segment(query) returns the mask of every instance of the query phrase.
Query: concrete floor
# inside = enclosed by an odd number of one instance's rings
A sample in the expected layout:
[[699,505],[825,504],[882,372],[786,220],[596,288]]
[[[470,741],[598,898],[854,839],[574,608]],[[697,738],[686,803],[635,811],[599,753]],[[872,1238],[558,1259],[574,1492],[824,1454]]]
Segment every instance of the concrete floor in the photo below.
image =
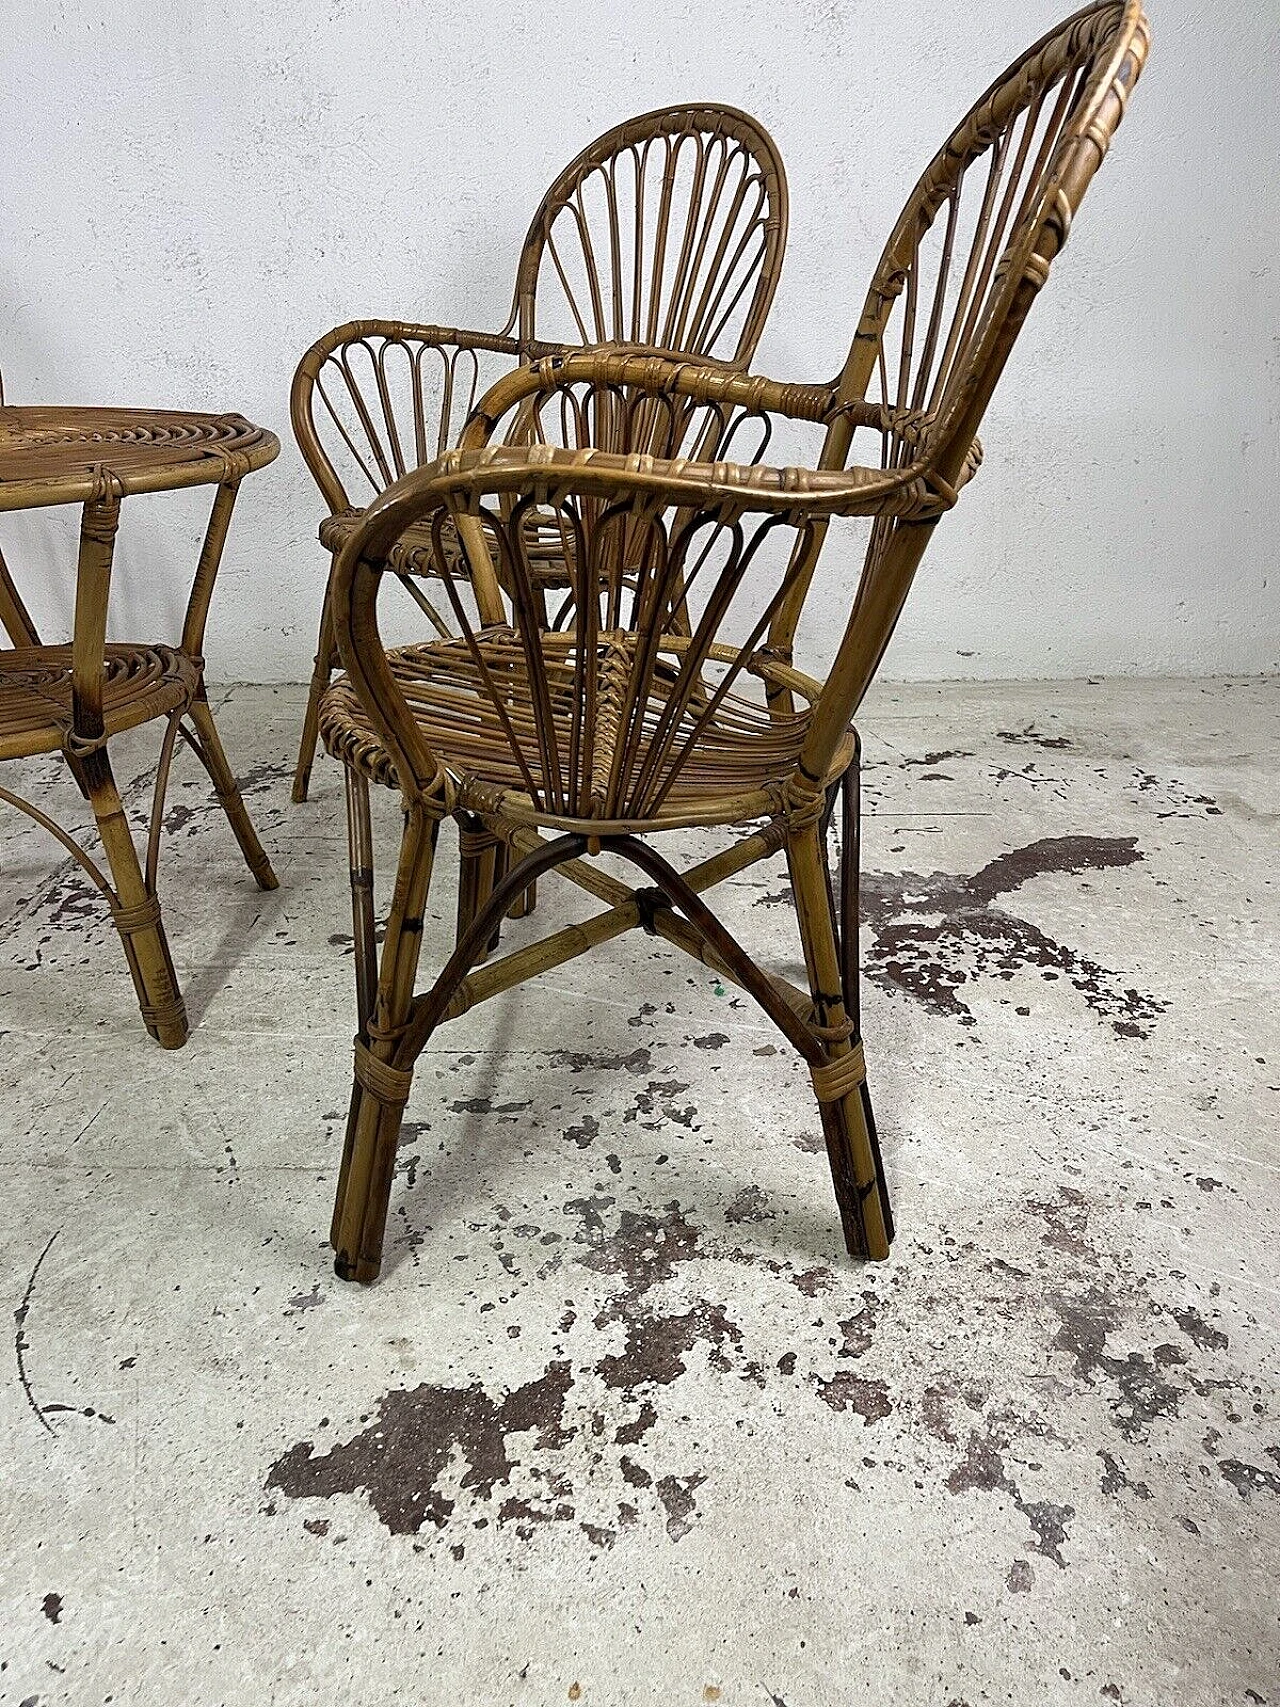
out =
[[[1275,1259],[1280,1200],[1276,830],[1280,681],[885,688],[867,709],[867,1049],[901,1232],[889,1264],[858,1267],[843,1256],[806,1075],[753,1009],[704,969],[639,935],[457,1021],[423,1060],[409,1110],[384,1280],[370,1291],[336,1282],[325,1243],[353,1029],[340,786],[327,762],[308,808],[286,804],[300,690],[236,689],[220,721],[283,885],[256,893],[191,761],[180,761],[162,870],[171,941],[197,1028],[185,1052],[164,1055],[144,1037],[114,937],[76,871],[39,832],[6,814],[0,844],[0,1236],[12,1333],[3,1390],[0,1700],[168,1707],[250,1703],[749,1703],[756,1707],[1280,1703],[1280,1346]],[[722,893],[731,924],[794,969],[785,875],[758,867]],[[452,919],[452,834],[445,832],[425,957],[438,965]],[[85,811],[52,762],[10,768],[71,823]],[[153,749],[140,737],[120,749],[141,803]],[[533,928],[579,904],[548,881]]]

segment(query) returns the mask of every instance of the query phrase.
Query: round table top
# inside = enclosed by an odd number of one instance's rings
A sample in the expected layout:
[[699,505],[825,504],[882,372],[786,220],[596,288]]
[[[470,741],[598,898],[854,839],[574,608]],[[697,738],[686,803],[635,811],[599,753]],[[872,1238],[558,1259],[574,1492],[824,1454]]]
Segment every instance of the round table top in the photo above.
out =
[[107,408],[0,406],[0,510],[15,510],[235,480],[273,461],[281,448],[275,435],[236,414],[213,415],[178,411]]

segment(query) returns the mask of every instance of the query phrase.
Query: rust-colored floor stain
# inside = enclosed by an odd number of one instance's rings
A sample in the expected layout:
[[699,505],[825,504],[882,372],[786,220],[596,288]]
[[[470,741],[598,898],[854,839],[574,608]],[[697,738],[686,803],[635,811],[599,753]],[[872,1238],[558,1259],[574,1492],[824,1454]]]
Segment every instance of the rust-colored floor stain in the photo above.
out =
[[1119,1036],[1146,1037],[1165,1003],[1128,985],[1126,975],[1105,968],[1083,953],[1059,941],[1000,902],[1039,876],[1103,871],[1129,866],[1143,859],[1134,839],[1074,835],[1044,838],[996,858],[971,875],[868,872],[862,884],[862,913],[873,934],[865,966],[870,977],[904,992],[936,1014],[971,1026],[978,1022],[960,992],[965,985],[986,978],[1010,979],[1029,968],[1046,980],[1066,979],[1093,1012],[1107,1020]]

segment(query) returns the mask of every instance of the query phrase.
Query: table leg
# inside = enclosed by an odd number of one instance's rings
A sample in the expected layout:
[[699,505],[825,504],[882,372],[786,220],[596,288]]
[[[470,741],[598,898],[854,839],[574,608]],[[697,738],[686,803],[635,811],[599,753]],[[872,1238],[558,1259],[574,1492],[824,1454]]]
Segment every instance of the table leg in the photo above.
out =
[[[0,625],[5,631],[14,647],[39,647],[40,638],[2,553],[0,553]],[[89,791],[80,760],[68,752],[65,756],[70,770],[83,798],[89,800]]]
[[187,711],[198,739],[193,746],[212,780],[215,791],[250,870],[262,890],[273,890],[278,887],[278,879],[250,819],[237,782],[228,762],[202,685]]
[[158,898],[146,886],[131,833],[105,748],[100,748],[82,761],[91,802],[116,893],[111,905],[112,917],[119,933],[148,1032],[165,1048],[179,1048],[186,1042],[189,1030],[185,1008],[164,930]]

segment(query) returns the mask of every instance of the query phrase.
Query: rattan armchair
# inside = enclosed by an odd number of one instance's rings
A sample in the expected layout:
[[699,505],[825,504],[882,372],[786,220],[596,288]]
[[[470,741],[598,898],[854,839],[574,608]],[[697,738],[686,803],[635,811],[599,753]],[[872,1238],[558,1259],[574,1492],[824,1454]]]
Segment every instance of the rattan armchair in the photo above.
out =
[[[611,342],[689,354],[741,368],[753,355],[775,293],[786,241],[787,195],[783,165],[768,134],[749,115],[720,106],[683,105],[641,115],[607,132],[581,152],[550,186],[529,228],[520,255],[512,306],[506,325],[495,334],[388,320],[353,321],[326,334],[303,357],[293,383],[292,412],[295,436],[328,508],[319,539],[335,560],[370,501],[395,480],[450,448],[479,397],[498,376],[532,357],[562,348]],[[331,606],[331,567],[292,795],[305,801],[316,747],[320,697],[338,665]],[[410,530],[395,546],[393,571],[416,604],[442,635],[449,630],[421,583],[432,571],[432,555],[423,532]],[[568,584],[552,540],[538,561],[540,591]],[[522,436],[518,419],[508,425],[513,438]]]
[[[359,1022],[353,1090],[332,1230],[339,1275],[367,1282],[378,1274],[398,1136],[417,1057],[436,1028],[480,1002],[638,926],[659,934],[745,988],[808,1064],[849,1252],[882,1259],[894,1231],[867,1087],[857,989],[857,738],[851,722],[877,668],[932,532],[978,465],[977,428],[1021,326],[1116,128],[1146,55],[1147,27],[1138,0],[1091,5],[1030,49],[980,101],[922,177],[887,245],[841,376],[828,386],[789,385],[613,351],[550,357],[498,384],[456,450],[399,481],[372,505],[339,555],[332,608],[346,675],[323,698],[321,736],[350,775]],[[438,826],[449,814],[502,840],[513,859],[426,992],[414,991]],[[760,967],[706,905],[708,889],[778,850],[788,859],[809,986],[801,990]],[[827,529],[848,517],[866,529],[865,558],[851,606],[825,610],[843,633],[825,682],[795,667],[794,639]],[[398,545],[412,532],[430,553],[459,634],[386,652],[378,628],[378,598]],[[480,965],[494,929],[525,884],[555,868],[606,903],[595,917]],[[399,865],[380,961],[358,879],[368,862],[367,783],[396,787],[406,813]],[[549,514],[563,534],[576,597],[562,629],[543,623],[531,536],[541,538]],[[737,831],[724,851],[679,873],[654,843],[693,824]],[[811,434],[809,466],[765,465],[770,437]],[[632,890],[591,861],[603,849],[637,866],[648,882]],[[525,446],[484,443],[515,409],[533,424]],[[833,883],[825,835],[839,793],[845,834]],[[699,446],[701,460],[654,454],[662,439]]]

